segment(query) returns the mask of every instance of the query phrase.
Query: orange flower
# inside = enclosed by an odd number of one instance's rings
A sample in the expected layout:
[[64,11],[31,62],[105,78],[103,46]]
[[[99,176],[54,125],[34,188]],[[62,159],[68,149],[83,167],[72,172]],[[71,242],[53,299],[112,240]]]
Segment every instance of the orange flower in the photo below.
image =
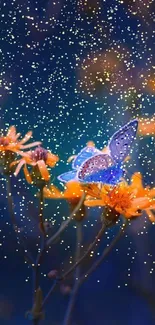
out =
[[11,126],[8,130],[6,136],[1,136],[0,139],[0,172],[5,174],[12,173],[11,164],[14,160],[15,158],[15,154],[19,154],[21,153],[20,149],[21,150],[35,146],[39,144],[41,143],[39,142],[35,142],[25,145],[26,142],[31,138],[32,134],[32,132],[31,131],[27,133],[23,139],[19,140],[18,140],[20,136],[20,133],[16,133],[16,128],[13,126]]
[[79,182],[73,181],[68,181],[70,182],[66,183],[66,186],[64,191],[60,191],[58,188],[53,185],[52,184],[49,188],[45,187],[44,188],[44,196],[45,198],[56,199],[65,199],[73,203],[79,201],[83,194],[84,190],[84,189],[80,184]]
[[[87,194],[89,191],[89,195],[93,194],[93,185],[88,186],[84,186],[79,183],[80,182],[74,181],[69,181],[69,182],[65,184],[65,189],[64,191],[60,191],[58,188],[53,185],[52,185],[48,188],[49,187],[44,187],[44,189],[43,193],[45,198],[50,199],[63,199],[67,200],[70,206],[72,212],[73,210],[80,200],[84,192],[85,193]],[[82,220],[85,215],[85,208],[84,203],[81,207],[81,208],[77,214],[76,215],[76,220]]]
[[[45,181],[49,181],[50,177],[50,175],[47,169],[47,166],[54,167],[56,163],[59,159],[58,156],[55,155],[43,148],[39,147],[38,147],[33,151],[23,152],[19,154],[21,154],[22,158],[16,161],[15,161],[11,164],[12,166],[18,164],[14,174],[17,176],[23,166],[24,175],[28,183],[33,183],[33,179],[34,177]],[[33,167],[33,171],[30,176],[30,174],[27,167],[27,164]]]
[[153,118],[142,118],[139,120],[139,124],[138,131],[139,135],[144,136],[155,136],[155,116],[151,117]]
[[[99,200],[96,194],[96,200],[86,200],[85,203],[86,206],[103,206],[108,207],[114,210],[118,213],[123,215],[125,218],[129,219],[138,216],[142,215],[142,210],[145,210],[149,217],[152,222],[155,222],[155,217],[151,211],[155,209],[155,188],[150,189],[149,187],[144,188],[142,184],[142,177],[140,173],[136,173],[132,176],[130,185],[124,181],[113,187],[106,185],[102,188]],[[94,192],[95,195],[95,189]]]
[[7,136],[4,136],[0,137],[0,151],[6,152],[4,151],[9,151],[17,153],[21,150],[33,147],[38,145],[42,142],[35,142],[25,145],[25,144],[32,136],[32,131],[30,131],[26,134],[22,140],[18,140],[19,136],[20,138],[20,133],[16,133],[16,129],[15,126],[10,126],[12,127],[9,127],[8,131],[6,135]]
[[98,188],[98,193],[96,184],[83,185],[76,181],[70,181],[65,184],[65,189],[64,191],[60,191],[57,187],[52,184],[50,187],[44,187],[44,197],[48,199],[65,199],[69,201],[70,202],[77,204],[77,200],[78,202],[81,198],[84,192],[90,196],[95,197],[97,192],[97,195],[99,195],[100,191]]

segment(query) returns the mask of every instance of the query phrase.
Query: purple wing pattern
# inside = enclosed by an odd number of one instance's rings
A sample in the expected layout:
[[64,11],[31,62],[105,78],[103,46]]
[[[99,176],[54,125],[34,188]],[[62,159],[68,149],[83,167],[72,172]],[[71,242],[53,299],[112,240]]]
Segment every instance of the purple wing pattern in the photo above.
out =
[[80,168],[79,169],[77,174],[77,178],[80,180],[84,180],[85,177],[94,173],[98,172],[99,170],[103,170],[108,168],[109,167],[113,165],[113,161],[111,157],[109,155],[105,154],[100,154],[98,155],[93,156],[95,157],[90,158],[84,162]]
[[85,161],[88,159],[101,152],[101,151],[97,149],[94,147],[86,146],[88,147],[83,148],[73,161],[72,164],[72,168],[74,169],[78,169],[84,162]]
[[110,154],[115,164],[116,163],[121,162],[127,157],[130,152],[131,148],[131,146],[135,138],[138,126],[138,120],[136,119],[128,123],[124,126],[118,131],[114,134],[110,140],[109,144]]

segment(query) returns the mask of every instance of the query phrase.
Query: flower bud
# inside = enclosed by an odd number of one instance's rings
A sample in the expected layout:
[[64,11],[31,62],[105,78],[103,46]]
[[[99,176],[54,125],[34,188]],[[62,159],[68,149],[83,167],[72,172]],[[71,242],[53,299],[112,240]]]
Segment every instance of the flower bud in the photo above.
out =
[[112,226],[118,221],[120,214],[114,209],[110,207],[105,207],[104,211],[101,217],[102,222],[104,222],[107,227],[111,227]]
[[51,279],[56,278],[58,274],[58,271],[56,270],[52,270],[48,273],[48,277]]

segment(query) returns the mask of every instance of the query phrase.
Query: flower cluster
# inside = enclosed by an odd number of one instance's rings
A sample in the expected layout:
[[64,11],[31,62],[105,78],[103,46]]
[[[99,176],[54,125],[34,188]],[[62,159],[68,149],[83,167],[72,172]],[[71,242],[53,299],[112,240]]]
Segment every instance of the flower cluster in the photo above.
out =
[[155,217],[151,211],[155,209],[155,188],[150,189],[149,187],[143,187],[142,180],[142,175],[139,173],[134,173],[131,178],[131,184],[129,184],[124,180],[117,185],[113,187],[106,185],[103,186],[100,193],[100,197],[96,192],[96,196],[94,187],[94,194],[97,198],[95,199],[88,198],[85,202],[85,205],[89,207],[100,206],[108,207],[116,211],[119,215],[123,215],[125,218],[130,219],[140,216],[144,210],[147,214],[151,221],[153,222],[155,221]]
[[[39,188],[43,188],[43,194],[45,199],[63,199],[67,201],[72,211],[78,203],[84,193],[85,193],[85,199],[80,209],[76,214],[75,218],[81,221],[86,215],[86,207],[93,207],[97,206],[104,207],[106,212],[108,210],[107,217],[116,219],[121,215],[128,219],[131,219],[140,216],[144,210],[152,222],[155,222],[155,217],[153,211],[155,208],[155,188],[143,187],[142,180],[142,175],[138,172],[132,175],[130,185],[123,178],[118,184],[113,186],[105,184],[100,185],[91,183],[93,184],[86,185],[74,180],[70,181],[66,183],[64,191],[60,191],[54,184],[49,185],[50,175],[48,167],[54,167],[59,160],[58,156],[41,147],[41,142],[33,142],[28,144],[24,144],[32,137],[32,132],[30,131],[25,135],[23,139],[19,140],[20,134],[16,132],[16,128],[12,125],[5,136],[0,136],[0,166],[2,171],[6,172],[14,170],[14,175],[17,176],[22,168],[26,179],[28,183],[38,186]],[[86,146],[95,146],[94,141],[89,141]],[[72,155],[68,160],[69,162],[77,157]],[[33,147],[37,147],[35,149],[27,151],[25,150]],[[102,150],[105,154],[107,148]]]
[[[12,223],[19,243],[23,248],[25,260],[32,267],[35,281],[34,286],[34,302],[32,308],[26,312],[25,317],[37,323],[44,318],[44,314],[43,307],[49,298],[55,287],[61,283],[60,290],[65,294],[70,292],[70,286],[65,286],[63,282],[71,273],[77,269],[85,258],[92,255],[105,231],[109,227],[114,226],[121,216],[123,217],[123,224],[121,229],[111,243],[103,252],[86,273],[82,274],[78,279],[79,286],[101,263],[122,235],[127,224],[127,219],[131,220],[141,216],[144,211],[151,221],[155,223],[155,188],[143,187],[142,176],[139,172],[133,174],[129,183],[121,175],[117,182],[110,182],[111,178],[116,175],[118,171],[113,168],[117,166],[117,160],[113,166],[106,164],[106,158],[111,159],[112,153],[109,145],[100,151],[95,146],[94,141],[89,141],[84,149],[76,156],[69,157],[68,162],[73,161],[73,170],[58,176],[59,180],[65,183],[64,190],[60,190],[54,184],[50,184],[50,174],[49,167],[54,168],[59,159],[59,157],[41,146],[41,142],[26,143],[32,136],[31,130],[20,141],[20,133],[17,133],[15,127],[11,126],[6,135],[0,136],[0,172],[5,175],[9,210]],[[30,184],[37,187],[39,202],[38,222],[41,240],[41,248],[38,252],[35,262],[31,253],[25,249],[25,239],[18,230],[18,226],[14,212],[14,208],[13,199],[11,193],[11,179],[10,174],[14,174],[17,177],[22,169],[26,180]],[[53,270],[48,273],[48,278],[55,278],[55,282],[43,300],[42,294],[42,290],[39,284],[39,268],[46,249],[52,246],[68,226],[69,222],[73,220],[76,224],[77,243],[76,246],[76,261],[68,270],[59,275],[58,270]],[[65,200],[68,204],[70,211],[69,217],[62,223],[57,231],[50,237],[48,231],[48,223],[44,216],[44,199]],[[97,234],[84,253],[80,255],[81,243],[81,223],[88,215],[88,210],[96,206],[101,207],[101,226]],[[101,166],[103,172],[107,172],[108,178],[96,179],[87,183],[85,179],[81,181],[77,173],[79,165],[82,169],[85,163],[84,172],[93,174],[94,170],[92,167]],[[96,159],[99,155],[102,159],[97,166]],[[127,161],[130,156],[125,155],[123,162]],[[91,161],[90,165],[87,160],[90,155]],[[151,124],[151,133],[154,128]],[[91,162],[95,157],[95,162]],[[139,129],[139,133],[143,130]],[[118,141],[117,145],[121,144]],[[143,123],[140,127],[142,129]],[[94,155],[92,158],[92,151]]]
[[[46,184],[44,183],[50,180],[50,175],[48,171],[47,167],[54,167],[59,158],[55,155],[40,146],[42,142],[33,142],[28,144],[24,144],[32,137],[32,131],[30,131],[25,135],[23,139],[19,140],[20,133],[16,133],[16,129],[15,126],[11,126],[8,130],[6,135],[0,137],[0,162],[1,172],[6,173],[12,173],[14,166],[18,165],[17,166],[14,172],[14,175],[17,176],[23,166],[24,175],[28,183],[34,183],[35,185]],[[37,147],[33,150],[25,151],[25,149],[34,148],[32,147]],[[31,166],[31,171],[28,170],[27,165]],[[18,155],[21,158],[17,159]]]

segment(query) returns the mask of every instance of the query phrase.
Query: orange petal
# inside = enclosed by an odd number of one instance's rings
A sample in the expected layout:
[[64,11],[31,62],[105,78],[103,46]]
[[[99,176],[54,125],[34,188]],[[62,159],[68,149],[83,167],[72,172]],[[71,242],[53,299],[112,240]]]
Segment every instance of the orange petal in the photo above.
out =
[[90,140],[91,141],[89,141],[85,144],[90,147],[95,147],[95,143],[94,142]]
[[100,206],[104,206],[105,205],[103,201],[104,200],[85,200],[84,205],[91,207]]
[[25,163],[25,159],[21,159],[20,162],[19,162],[17,167],[14,173],[15,176],[17,176],[20,171],[22,167]]
[[16,134],[16,130],[15,126],[11,126],[11,128],[10,126],[7,133],[7,137],[13,138],[12,137],[14,138]]
[[151,197],[155,197],[155,188],[153,188],[149,190],[149,196]]
[[155,208],[155,202],[154,205],[152,201],[149,207],[149,209],[154,210]]
[[155,222],[155,213],[154,215],[152,211],[148,209],[147,211],[146,209],[146,212],[151,222]]
[[70,200],[77,198],[81,198],[82,195],[84,191],[84,189],[79,182],[75,181],[70,181],[66,183],[66,188],[64,192],[64,197],[67,199],[72,199]]
[[101,150],[104,154],[110,154],[110,151],[108,146],[104,148]]
[[59,157],[49,152],[48,151],[47,158],[47,162],[46,160],[47,165],[51,166],[49,167],[54,167],[57,162],[59,161]]
[[21,133],[17,133],[15,136],[15,141],[20,137]]
[[67,163],[68,161],[69,163],[78,156],[74,155],[73,155],[71,156],[67,159]]
[[28,131],[30,132],[27,132],[23,139],[20,141],[20,144],[23,144],[29,140],[32,136],[32,131]]
[[20,159],[18,160],[13,161],[10,165],[10,167],[17,165],[21,160]]
[[46,198],[57,199],[62,198],[60,199],[64,198],[64,196],[63,192],[60,192],[58,188],[57,188],[53,185],[51,185],[50,188],[44,187],[43,194],[44,192],[44,197]]
[[26,152],[19,150],[17,153],[23,157],[25,158],[29,158],[30,159],[32,151],[28,151]]
[[138,211],[138,209],[143,210],[144,210],[151,207],[152,205],[153,207],[153,201],[149,199],[151,198],[147,197],[139,197],[141,198],[137,198],[133,200],[132,205],[134,209],[135,207]]
[[35,141],[37,142],[34,142],[27,144],[20,145],[20,148],[23,149],[28,149],[34,147],[40,146],[41,144],[41,142],[39,141]]
[[20,148],[23,149],[31,148],[32,147],[41,145],[41,142],[37,141],[39,142],[33,142],[29,144],[25,145],[20,145]]
[[47,167],[44,161],[45,160],[39,160],[37,163],[38,167],[42,177],[45,181],[49,181],[50,177],[50,175],[47,169]]
[[13,152],[17,153],[17,152],[19,149],[19,144],[17,143],[11,143],[7,146],[7,150],[9,150]]
[[142,178],[142,176],[140,172],[137,172],[133,174],[131,178],[131,187],[133,187],[137,189],[137,190],[142,189],[143,189]]
[[32,179],[30,175],[27,167],[26,164],[25,164],[23,168],[24,173],[26,181],[30,184],[32,183]]
[[128,162],[131,158],[132,157],[128,155],[124,160],[124,162]]
[[101,196],[102,189],[99,188],[98,185],[94,184],[89,184],[91,185],[86,186],[85,189],[88,195],[92,197],[100,198]]
[[123,213],[122,211],[122,214],[125,218],[130,219],[141,216],[143,214],[141,212],[137,212],[137,211],[133,209],[134,210],[130,209],[126,211]]

